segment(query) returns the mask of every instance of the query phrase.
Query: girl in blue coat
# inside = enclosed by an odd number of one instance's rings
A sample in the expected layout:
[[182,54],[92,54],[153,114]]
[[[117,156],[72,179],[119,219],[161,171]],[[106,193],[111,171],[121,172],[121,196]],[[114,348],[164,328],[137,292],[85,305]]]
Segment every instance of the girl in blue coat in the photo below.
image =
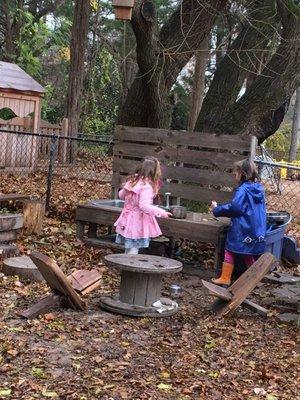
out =
[[258,176],[256,167],[253,161],[247,159],[236,163],[233,170],[235,178],[238,184],[231,202],[227,204],[219,205],[214,201],[212,203],[212,210],[215,217],[227,217],[231,218],[231,224],[228,231],[225,246],[225,252],[221,275],[218,279],[213,279],[214,283],[220,285],[230,285],[232,273],[234,268],[234,258],[235,254],[242,255],[245,263],[247,267],[251,266],[255,260],[255,256],[258,256],[264,253],[266,245],[265,241],[266,229],[266,211],[264,189],[261,183],[258,182]]

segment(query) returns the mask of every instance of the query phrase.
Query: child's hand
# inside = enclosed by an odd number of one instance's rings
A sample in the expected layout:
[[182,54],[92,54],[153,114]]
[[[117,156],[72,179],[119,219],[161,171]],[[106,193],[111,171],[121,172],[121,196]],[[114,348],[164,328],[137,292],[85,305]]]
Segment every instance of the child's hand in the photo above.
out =
[[170,212],[166,212],[166,217],[164,218],[168,218],[172,217],[173,214]]
[[216,201],[212,201],[211,204],[211,208],[210,206],[211,210],[215,210],[213,209],[216,208],[218,204],[217,203]]

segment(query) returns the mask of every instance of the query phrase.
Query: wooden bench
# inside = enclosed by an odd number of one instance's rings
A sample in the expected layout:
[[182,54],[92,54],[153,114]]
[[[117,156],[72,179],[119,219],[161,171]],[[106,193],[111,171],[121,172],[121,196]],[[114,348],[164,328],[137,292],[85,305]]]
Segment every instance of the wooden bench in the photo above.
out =
[[[113,197],[117,199],[119,189],[125,178],[134,171],[144,157],[149,156],[156,156],[162,163],[163,183],[160,193],[170,192],[172,196],[172,202],[177,204],[192,200],[207,205],[213,200],[220,203],[230,201],[235,183],[232,174],[233,163],[255,155],[256,141],[254,137],[238,135],[220,135],[192,132],[133,127],[117,126],[115,131],[113,157],[113,172],[112,181]],[[164,235],[171,238],[206,242],[215,244],[217,256],[222,254],[226,227],[228,226],[229,220],[225,218],[216,219],[209,215],[198,213],[188,213],[187,219],[182,220],[170,219],[166,220],[160,219],[158,221]],[[99,225],[112,226],[120,213],[122,208],[108,205],[96,205],[91,202],[86,204],[78,205],[76,211],[77,237],[92,245],[105,245],[103,238],[98,236],[97,231]],[[86,225],[88,229],[86,234]]]

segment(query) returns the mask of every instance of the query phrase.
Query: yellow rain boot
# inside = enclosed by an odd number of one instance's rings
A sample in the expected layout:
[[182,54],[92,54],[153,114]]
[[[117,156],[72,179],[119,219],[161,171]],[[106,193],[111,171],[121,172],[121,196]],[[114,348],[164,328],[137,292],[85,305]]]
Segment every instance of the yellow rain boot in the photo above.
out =
[[212,282],[217,285],[230,285],[231,283],[231,278],[234,267],[234,265],[226,262],[225,261],[222,265],[222,270],[221,275],[220,277],[216,279],[212,279]]

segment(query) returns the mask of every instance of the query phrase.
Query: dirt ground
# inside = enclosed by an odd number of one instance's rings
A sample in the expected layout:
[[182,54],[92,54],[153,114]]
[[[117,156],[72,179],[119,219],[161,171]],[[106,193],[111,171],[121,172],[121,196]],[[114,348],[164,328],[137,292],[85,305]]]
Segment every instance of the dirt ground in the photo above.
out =
[[[98,268],[102,276],[100,288],[87,297],[88,307],[86,312],[75,312],[68,310],[48,313],[44,316],[30,321],[22,320],[18,314],[48,291],[45,284],[24,284],[16,277],[7,277],[0,275],[0,298],[2,309],[0,316],[0,399],[27,400],[50,398],[59,399],[91,400],[95,399],[112,400],[126,399],[181,400],[199,399],[208,400],[228,399],[233,400],[275,400],[300,398],[299,383],[299,352],[297,347],[298,327],[278,322],[275,311],[271,308],[269,317],[264,318],[240,308],[232,318],[218,321],[211,312],[212,299],[205,295],[201,286],[201,277],[209,277],[212,273],[212,254],[210,249],[205,247],[199,249],[199,275],[189,275],[185,271],[164,280],[164,294],[167,296],[170,283],[179,283],[183,289],[179,312],[174,316],[160,319],[134,318],[111,314],[99,308],[99,295],[117,290],[119,282],[118,274],[110,271],[103,265],[102,259],[106,251],[87,248],[75,240],[74,224],[47,218],[42,236],[19,237],[18,244],[21,253],[26,254],[33,250],[39,250],[56,259],[65,272],[70,272],[73,268],[84,269]],[[268,285],[262,284],[253,295],[259,304],[268,291]]]

